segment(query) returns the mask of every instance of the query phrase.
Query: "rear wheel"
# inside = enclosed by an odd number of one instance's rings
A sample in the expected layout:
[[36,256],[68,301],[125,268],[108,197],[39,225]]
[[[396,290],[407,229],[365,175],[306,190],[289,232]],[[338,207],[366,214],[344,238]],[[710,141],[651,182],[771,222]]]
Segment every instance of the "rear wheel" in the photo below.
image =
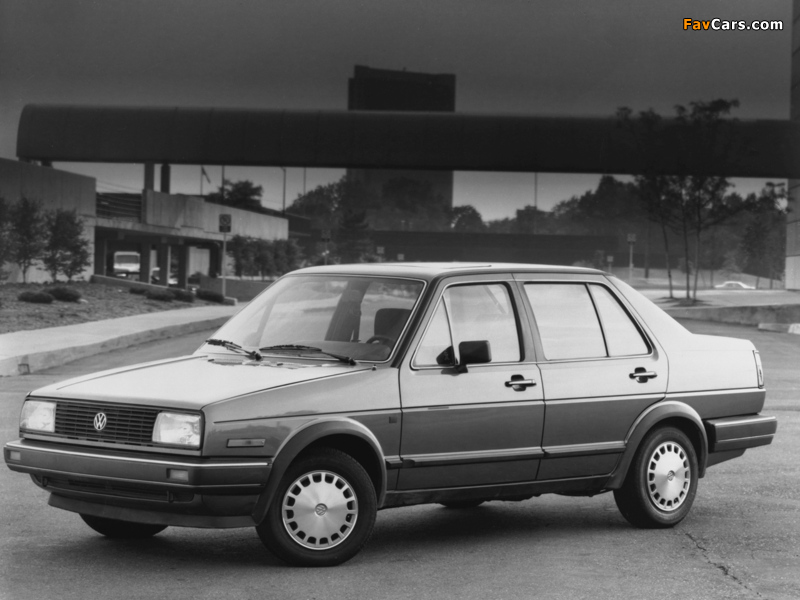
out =
[[696,493],[698,476],[698,462],[695,450],[691,442],[683,432],[673,427],[663,427],[650,432],[642,442],[635,456],[623,486],[614,492],[615,501],[622,514],[632,525],[643,528],[666,528],[674,526],[684,519],[690,510]]
[[354,458],[340,451],[328,448],[313,451],[301,457],[292,464],[283,477],[263,522],[257,526],[258,535],[269,550],[285,562],[300,566],[331,566],[343,563],[358,553],[368,540],[373,530],[377,509],[376,492],[366,471]]
[[145,524],[105,518],[83,514],[80,515],[84,522],[95,531],[107,537],[121,539],[140,539],[154,536],[168,527],[164,525]]

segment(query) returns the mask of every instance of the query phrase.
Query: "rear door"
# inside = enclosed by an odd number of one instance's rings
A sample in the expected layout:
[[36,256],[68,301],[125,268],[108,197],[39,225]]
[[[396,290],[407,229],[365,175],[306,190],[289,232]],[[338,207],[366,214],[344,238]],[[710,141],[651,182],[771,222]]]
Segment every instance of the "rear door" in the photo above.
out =
[[588,276],[581,281],[569,276],[542,275],[524,277],[523,288],[535,325],[545,402],[545,424],[542,444],[545,454],[538,476],[539,480],[602,475],[611,472],[624,448],[626,434],[642,411],[665,396],[668,379],[668,361],[655,340],[648,336],[624,301],[602,276]]
[[[459,279],[440,287],[437,300],[429,308],[426,324],[417,335],[411,352],[401,367],[400,381],[403,418],[401,449],[402,467],[398,480],[398,489],[405,490],[469,486],[535,480],[542,452],[541,437],[544,410],[540,374],[532,356],[532,339],[529,328],[521,326],[522,307],[519,292],[511,277],[496,279],[490,280]],[[460,342],[488,340],[491,351],[491,363],[471,365],[462,373],[452,364],[459,361],[458,349]]]

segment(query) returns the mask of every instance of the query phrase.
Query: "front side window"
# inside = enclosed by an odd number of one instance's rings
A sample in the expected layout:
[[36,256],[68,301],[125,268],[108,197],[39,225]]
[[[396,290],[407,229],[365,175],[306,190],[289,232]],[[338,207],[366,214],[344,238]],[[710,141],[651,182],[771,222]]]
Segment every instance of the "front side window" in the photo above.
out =
[[428,366],[452,364],[457,355],[459,344],[465,341],[489,341],[492,363],[517,362],[521,360],[520,344],[516,316],[507,286],[500,284],[454,285],[446,289],[418,349],[414,362],[415,366]]
[[299,275],[282,278],[254,300],[215,334],[215,338],[228,340],[247,348],[267,348],[266,353],[282,351],[279,346],[305,346],[358,359],[380,361],[389,357],[406,325],[423,288],[422,282],[398,279],[339,275]]

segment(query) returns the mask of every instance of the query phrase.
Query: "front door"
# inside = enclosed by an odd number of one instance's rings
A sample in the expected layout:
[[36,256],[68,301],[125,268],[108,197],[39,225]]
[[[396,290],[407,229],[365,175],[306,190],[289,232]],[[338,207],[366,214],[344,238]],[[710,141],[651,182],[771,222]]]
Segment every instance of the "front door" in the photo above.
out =
[[[414,352],[401,368],[400,382],[403,416],[401,447],[402,466],[397,485],[400,490],[445,488],[535,480],[542,454],[541,443],[544,407],[540,373],[524,343],[530,336],[520,336],[519,308],[511,281],[452,284],[443,291]],[[463,366],[458,346],[464,341],[488,341],[491,357],[488,363]]]

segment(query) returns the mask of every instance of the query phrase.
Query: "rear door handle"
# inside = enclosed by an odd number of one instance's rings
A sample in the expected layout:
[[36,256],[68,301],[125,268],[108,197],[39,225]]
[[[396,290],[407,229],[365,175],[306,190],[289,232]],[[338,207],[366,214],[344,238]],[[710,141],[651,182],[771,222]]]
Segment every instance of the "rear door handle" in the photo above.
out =
[[509,387],[516,391],[523,391],[527,388],[537,385],[536,381],[532,379],[524,379],[522,375],[513,375],[510,380],[505,382],[505,387]]
[[634,372],[629,374],[629,379],[636,379],[640,383],[646,383],[649,379],[657,378],[657,373],[653,371],[648,371],[641,367],[634,369]]

